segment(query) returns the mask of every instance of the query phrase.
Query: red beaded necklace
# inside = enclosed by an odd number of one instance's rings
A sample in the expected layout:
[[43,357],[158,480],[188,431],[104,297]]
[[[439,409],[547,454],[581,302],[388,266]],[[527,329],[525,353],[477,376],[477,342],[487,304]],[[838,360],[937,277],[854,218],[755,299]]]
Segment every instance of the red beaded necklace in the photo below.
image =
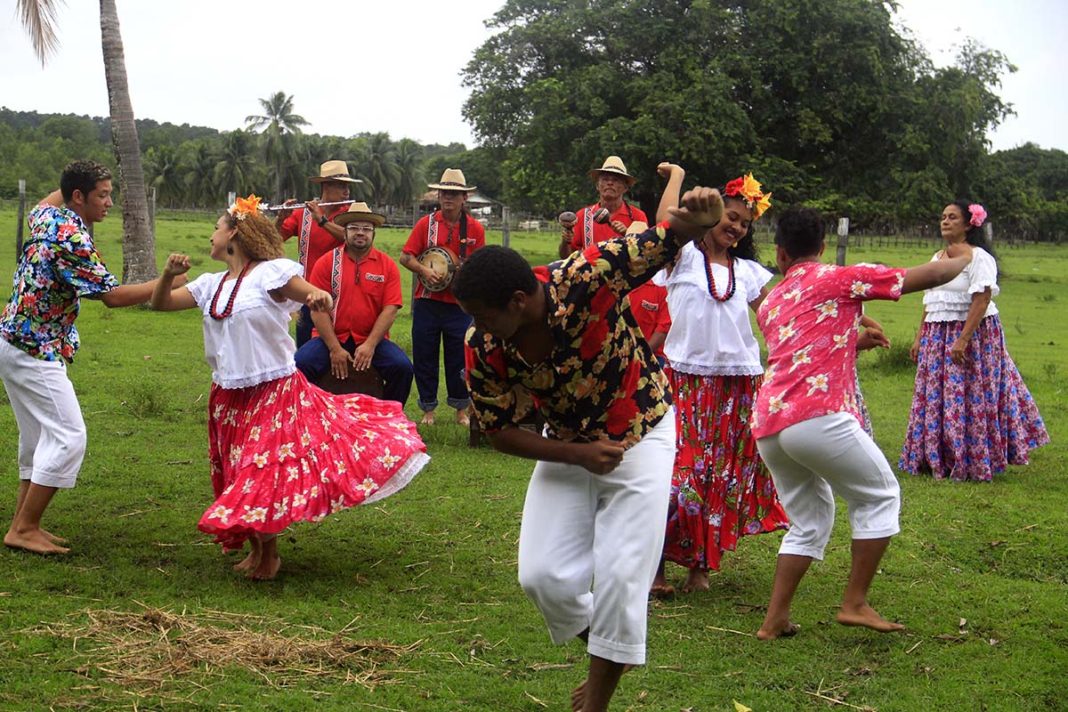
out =
[[240,272],[226,305],[224,309],[220,314],[217,310],[217,306],[226,281],[225,277],[221,280],[211,303],[209,310],[209,315],[216,320],[221,320],[228,317],[232,314],[236,296],[246,274],[254,261],[249,260]]
[[712,272],[712,266],[706,254],[703,254],[708,290],[710,295],[715,301],[722,302],[726,302],[732,297],[736,290],[736,285],[734,267],[734,259],[728,255],[728,261],[727,265],[728,275],[728,284],[726,292],[723,296],[719,295]]

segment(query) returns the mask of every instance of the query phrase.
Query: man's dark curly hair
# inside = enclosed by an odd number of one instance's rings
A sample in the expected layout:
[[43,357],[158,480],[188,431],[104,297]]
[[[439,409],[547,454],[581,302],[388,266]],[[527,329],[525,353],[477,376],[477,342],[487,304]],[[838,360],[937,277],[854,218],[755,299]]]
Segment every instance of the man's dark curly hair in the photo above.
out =
[[533,294],[537,287],[537,281],[529,264],[518,252],[507,247],[491,245],[482,248],[471,254],[457,273],[452,285],[453,295],[460,301],[478,301],[485,306],[494,309],[504,309],[516,291],[520,290],[527,294]]
[[86,197],[96,186],[97,182],[112,179],[112,175],[108,168],[101,164],[90,160],[78,160],[72,162],[65,167],[60,179],[60,188],[64,201],[71,201],[74,190],[78,190]]
[[775,237],[775,244],[783,248],[789,257],[794,259],[817,254],[824,242],[825,232],[824,224],[820,215],[816,210],[800,206],[792,206],[779,215]]

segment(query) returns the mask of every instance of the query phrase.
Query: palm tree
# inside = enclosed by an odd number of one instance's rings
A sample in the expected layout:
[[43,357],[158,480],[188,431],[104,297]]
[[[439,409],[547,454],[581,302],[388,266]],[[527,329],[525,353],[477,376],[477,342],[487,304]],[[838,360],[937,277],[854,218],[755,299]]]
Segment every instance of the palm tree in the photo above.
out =
[[[123,203],[123,282],[140,282],[152,279],[157,275],[154,241],[148,214],[148,207],[138,139],[126,75],[124,54],[115,0],[100,0],[100,19],[103,55],[111,116],[111,130],[118,166],[120,192]],[[16,0],[21,21],[28,33],[36,55],[43,65],[58,45],[55,27],[57,0]]]
[[264,113],[260,115],[250,115],[246,117],[247,127],[251,130],[263,129],[263,148],[265,160],[273,169],[275,180],[275,198],[281,200],[284,196],[284,182],[292,164],[296,162],[297,147],[294,137],[300,133],[301,127],[309,124],[306,120],[293,112],[293,96],[279,91],[268,98],[259,100]]
[[206,139],[198,139],[181,144],[179,149],[181,156],[179,161],[186,193],[195,206],[218,206],[224,197],[216,191],[216,185],[214,177],[216,164],[218,163],[217,142]]
[[398,174],[398,180],[394,190],[391,202],[396,205],[406,206],[425,191],[421,164],[423,149],[418,143],[411,139],[405,138],[396,143],[395,157]]
[[160,146],[148,149],[145,156],[145,169],[149,184],[157,190],[157,199],[172,208],[182,200],[185,186],[179,173],[179,162],[178,149],[169,143]]
[[394,146],[387,133],[376,133],[368,136],[363,145],[363,151],[361,157],[362,171],[368,178],[373,191],[373,201],[376,206],[382,205],[398,183],[400,176],[400,172],[397,164]]
[[256,173],[257,163],[253,154],[254,147],[251,135],[239,129],[225,134],[219,155],[213,171],[214,180],[216,185],[226,191],[234,191],[240,194],[246,193],[254,187],[257,178]]

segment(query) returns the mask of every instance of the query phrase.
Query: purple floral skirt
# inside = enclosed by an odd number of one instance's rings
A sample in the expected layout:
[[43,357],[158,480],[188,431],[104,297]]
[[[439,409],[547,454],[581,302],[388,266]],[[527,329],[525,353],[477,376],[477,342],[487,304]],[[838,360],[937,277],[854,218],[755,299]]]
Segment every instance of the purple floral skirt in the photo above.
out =
[[951,361],[950,350],[963,329],[964,321],[925,322],[922,327],[914,394],[906,436],[899,465],[902,470],[915,474],[930,474],[939,479],[948,478],[958,481],[989,481],[1009,464],[1027,464],[1029,451],[1049,442],[1049,437],[1036,405],[1006,349],[1001,324],[997,314],[983,318],[968,345],[964,366],[957,366]]

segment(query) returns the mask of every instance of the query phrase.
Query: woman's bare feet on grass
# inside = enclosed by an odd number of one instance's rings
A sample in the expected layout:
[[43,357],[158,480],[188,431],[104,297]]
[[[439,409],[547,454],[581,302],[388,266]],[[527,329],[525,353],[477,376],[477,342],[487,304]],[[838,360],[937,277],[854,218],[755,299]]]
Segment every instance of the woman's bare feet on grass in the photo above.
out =
[[687,579],[681,589],[683,593],[691,593],[697,591],[705,591],[709,590],[709,582],[707,569],[701,569],[690,569]]
[[756,634],[756,637],[761,640],[772,640],[780,638],[791,637],[797,634],[800,630],[800,626],[788,620],[782,621],[772,621],[766,620]]
[[20,549],[34,553],[45,555],[68,554],[70,549],[58,545],[52,536],[38,528],[20,532],[10,528],[3,540],[4,544],[11,548]]
[[905,628],[903,624],[887,621],[869,605],[865,603],[859,607],[848,607],[843,605],[836,617],[838,623],[848,626],[859,626],[885,633],[899,631]]
[[[572,712],[582,712],[586,696],[587,678],[571,692],[571,698]],[[626,664],[623,669],[624,674],[633,669],[636,665]]]
[[281,561],[279,556],[275,555],[273,556],[264,556],[256,567],[248,571],[246,575],[249,579],[257,581],[273,580],[280,569]]
[[468,414],[466,409],[458,409],[456,412],[456,423],[463,427],[470,427],[470,418]]
[[420,425],[434,425],[435,421],[435,415],[434,411],[425,411],[420,421]]
[[40,531],[54,544],[59,545],[63,545],[68,543],[68,540],[66,538],[53,534],[47,530],[41,529]]
[[249,540],[251,547],[250,553],[240,562],[233,566],[233,570],[241,572],[254,570],[259,566],[262,553],[261,544],[254,538]]

